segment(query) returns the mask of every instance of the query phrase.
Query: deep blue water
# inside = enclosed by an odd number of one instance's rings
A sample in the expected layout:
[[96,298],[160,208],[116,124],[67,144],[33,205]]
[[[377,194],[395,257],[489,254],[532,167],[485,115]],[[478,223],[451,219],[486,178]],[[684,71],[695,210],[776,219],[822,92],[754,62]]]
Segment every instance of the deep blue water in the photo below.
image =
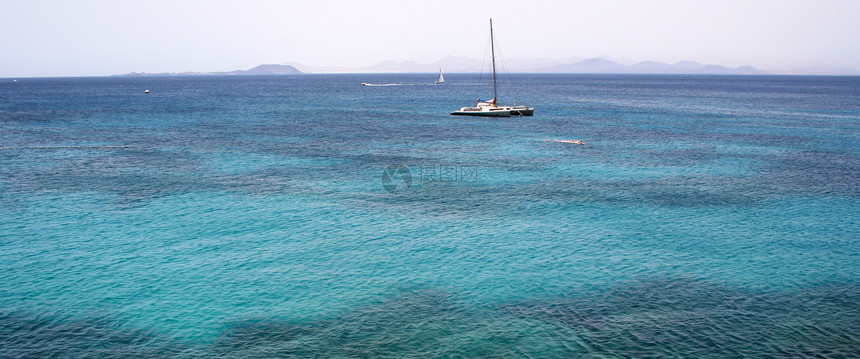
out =
[[[491,95],[477,76],[446,74],[447,85],[433,87],[431,75],[318,75],[255,77],[192,77],[0,79],[0,357],[573,357],[577,356],[774,357],[860,357],[860,77],[512,75],[515,93],[502,95],[536,107],[535,116],[499,119],[454,117],[447,113]],[[403,84],[389,87],[362,87],[361,82]],[[587,146],[547,140],[581,140]]]

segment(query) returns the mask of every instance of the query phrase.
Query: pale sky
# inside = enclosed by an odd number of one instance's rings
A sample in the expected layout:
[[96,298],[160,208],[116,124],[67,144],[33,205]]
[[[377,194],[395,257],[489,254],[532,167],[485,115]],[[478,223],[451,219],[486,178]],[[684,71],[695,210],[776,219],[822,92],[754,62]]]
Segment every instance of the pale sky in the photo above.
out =
[[671,63],[687,60],[733,67],[747,65],[767,70],[783,70],[795,67],[819,66],[860,69],[860,0],[732,0],[578,1],[508,0],[483,1],[451,0],[416,1],[402,0],[285,0],[281,1],[115,0],[0,0],[0,77],[51,76],[93,76],[143,72],[224,71],[251,68],[259,64],[296,62],[310,66],[368,66],[387,60],[431,63],[450,55],[482,59],[485,53],[489,18],[493,18],[497,38],[507,58],[551,58],[612,56],[640,61],[650,60]]

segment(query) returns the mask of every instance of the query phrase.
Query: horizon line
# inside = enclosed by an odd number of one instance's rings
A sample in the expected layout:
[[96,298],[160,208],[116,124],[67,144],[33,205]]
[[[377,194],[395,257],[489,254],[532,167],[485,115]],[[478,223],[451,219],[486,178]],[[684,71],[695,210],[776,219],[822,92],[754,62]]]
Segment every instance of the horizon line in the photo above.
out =
[[[359,74],[376,75],[417,75],[432,74],[436,72],[374,72],[307,72],[288,74],[237,74],[184,72],[180,73],[137,73],[102,75],[68,75],[46,76],[26,76],[0,77],[0,80],[11,80],[15,83],[17,79],[59,79],[64,78],[68,79],[81,78],[142,78],[165,77],[235,77],[239,78],[256,77],[278,77],[332,75],[355,75]],[[560,76],[569,75],[596,76],[654,76],[715,77],[843,77],[860,77],[860,74],[835,74],[787,73],[771,72],[750,74],[746,73],[648,73],[592,72],[509,72],[509,74],[528,75]],[[480,72],[466,72],[452,71],[445,74],[480,74]]]

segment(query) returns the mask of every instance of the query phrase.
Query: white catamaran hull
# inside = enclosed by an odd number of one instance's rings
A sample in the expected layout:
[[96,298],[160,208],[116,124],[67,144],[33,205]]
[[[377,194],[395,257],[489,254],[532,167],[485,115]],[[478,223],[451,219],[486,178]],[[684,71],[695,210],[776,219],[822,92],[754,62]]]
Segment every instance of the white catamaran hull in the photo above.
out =
[[494,108],[492,109],[484,107],[464,107],[459,110],[452,112],[451,115],[476,116],[499,117],[510,117],[512,113],[510,110],[502,108]]
[[533,116],[534,109],[526,106],[498,106],[490,102],[479,102],[477,106],[467,107],[462,107],[460,110],[452,112],[451,115],[480,116],[503,117],[508,117],[512,115],[517,116]]

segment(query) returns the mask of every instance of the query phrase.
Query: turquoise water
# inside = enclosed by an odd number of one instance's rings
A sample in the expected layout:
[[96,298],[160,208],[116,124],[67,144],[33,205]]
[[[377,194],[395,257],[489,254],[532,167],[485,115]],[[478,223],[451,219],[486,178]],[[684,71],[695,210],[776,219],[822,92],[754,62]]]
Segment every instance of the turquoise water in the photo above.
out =
[[[536,107],[536,116],[495,119],[451,117],[448,113],[487,94],[477,76],[450,74],[446,85],[436,86],[424,75],[309,75],[289,77],[175,77],[0,80],[0,357],[48,356],[237,357],[549,357],[593,356],[772,357],[860,357],[860,77],[513,75],[518,100]],[[361,87],[361,82],[403,84],[399,86]],[[547,140],[582,140],[587,146]]]

